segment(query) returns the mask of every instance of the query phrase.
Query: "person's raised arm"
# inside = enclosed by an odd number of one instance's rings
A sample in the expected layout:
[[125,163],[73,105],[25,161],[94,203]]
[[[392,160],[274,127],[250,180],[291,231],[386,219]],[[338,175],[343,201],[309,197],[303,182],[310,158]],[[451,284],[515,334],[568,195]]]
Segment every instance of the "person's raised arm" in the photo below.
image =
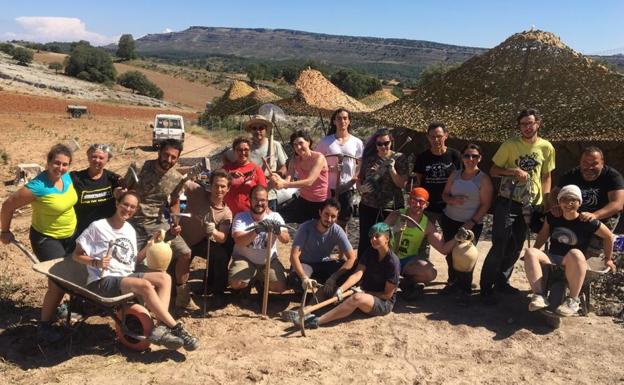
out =
[[615,235],[601,222],[599,227],[594,234],[603,239],[603,243],[604,257],[605,263],[614,273],[616,270],[616,266],[613,259],[613,247]]
[[14,236],[10,229],[12,218],[15,210],[31,203],[35,200],[35,196],[29,188],[22,187],[7,198],[2,205],[0,212],[0,239],[3,244],[8,244],[14,240]]

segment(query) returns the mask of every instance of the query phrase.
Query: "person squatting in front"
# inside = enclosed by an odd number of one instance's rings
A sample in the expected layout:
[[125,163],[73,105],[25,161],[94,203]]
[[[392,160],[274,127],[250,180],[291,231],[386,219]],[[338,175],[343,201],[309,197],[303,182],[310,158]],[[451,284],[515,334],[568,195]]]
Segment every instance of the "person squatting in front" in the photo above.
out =
[[147,307],[162,324],[154,329],[149,337],[150,342],[164,346],[169,349],[178,349],[183,346],[188,351],[196,350],[200,341],[188,333],[180,322],[176,322],[168,311],[171,291],[171,277],[165,272],[135,272],[136,266],[146,257],[146,246],[137,253],[136,230],[127,222],[137,210],[139,202],[138,194],[132,191],[125,191],[117,200],[115,213],[111,217],[94,221],[77,239],[73,258],[76,262],[86,265],[88,273],[87,284],[88,289],[104,297],[114,297],[131,292],[140,297]]
[[437,271],[429,259],[427,243],[441,253],[449,254],[457,242],[454,238],[444,243],[442,234],[436,231],[435,225],[424,213],[429,203],[429,195],[426,189],[419,187],[414,187],[410,193],[408,201],[408,208],[394,211],[387,217],[385,223],[393,227],[392,246],[399,259],[403,279],[401,283],[402,295],[407,300],[418,298],[423,292],[424,285],[434,280],[437,276]]
[[[313,290],[317,282],[323,285],[324,293],[329,297],[335,292],[337,284],[343,283],[346,277],[355,264],[356,254],[348,239],[346,232],[336,223],[342,209],[340,204],[336,198],[330,198],[324,202],[319,214],[320,219],[311,219],[300,225],[294,238],[290,256],[291,270],[289,277],[290,286],[296,291],[305,290]],[[347,258],[343,259],[332,258],[331,254],[335,247]]]
[[[309,314],[305,316],[304,324],[306,328],[314,328],[348,316],[358,309],[371,316],[382,316],[391,312],[396,301],[396,291],[400,276],[400,264],[399,260],[390,247],[390,241],[392,237],[392,229],[386,224],[381,222],[372,226],[369,231],[369,236],[371,247],[367,249],[359,259],[356,269],[336,291],[335,295],[340,304],[331,310],[319,317],[313,314]],[[343,295],[349,289],[356,291],[344,301]],[[292,322],[297,326],[301,323],[298,315]],[[361,288],[353,286],[361,282]]]
[[[228,275],[230,287],[235,290],[249,289],[251,282],[262,282],[262,273],[264,272],[266,253],[270,249],[269,291],[281,293],[287,289],[285,268],[277,258],[276,239],[285,244],[291,241],[283,219],[279,213],[271,211],[268,207],[268,192],[266,187],[262,185],[255,185],[250,192],[251,210],[241,212],[234,217],[232,228],[232,236],[235,243]],[[271,245],[268,244],[268,234],[269,230],[275,234]]]
[[[579,209],[582,203],[582,193],[579,187],[575,185],[565,185],[559,192],[557,196],[558,204],[563,216],[556,217],[548,213],[542,228],[539,232],[533,247],[526,250],[524,257],[524,263],[527,279],[531,287],[532,294],[529,306],[529,311],[539,310],[549,306],[548,301],[544,295],[542,279],[542,264],[560,265],[564,267],[566,279],[569,287],[569,295],[560,306],[555,309],[556,313],[562,316],[571,316],[578,312],[580,305],[579,295],[586,275],[587,265],[585,254],[593,235],[602,238],[606,265],[613,271],[617,270],[613,261],[613,247],[614,235],[603,223],[596,219],[585,221],[580,218]],[[551,243],[548,251],[539,250],[549,238]]]

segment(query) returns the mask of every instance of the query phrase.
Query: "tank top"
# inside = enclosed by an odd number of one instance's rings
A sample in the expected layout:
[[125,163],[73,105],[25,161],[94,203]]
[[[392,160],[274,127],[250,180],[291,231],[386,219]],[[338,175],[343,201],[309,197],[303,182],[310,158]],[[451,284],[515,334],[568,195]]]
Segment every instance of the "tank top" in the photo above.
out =
[[[400,260],[418,255],[420,249],[423,243],[425,233],[415,226],[411,227],[407,226],[400,236],[400,243],[397,255]],[[426,230],[428,223],[428,219],[426,215],[423,215],[419,223],[422,228]],[[396,241],[397,243],[399,239],[396,235],[393,239],[392,249],[395,250],[394,246]],[[404,208],[397,211],[400,213],[405,215],[407,209]]]
[[466,198],[463,205],[445,205],[444,214],[449,218],[458,222],[465,222],[471,219],[480,206],[480,186],[483,173],[480,171],[470,179],[466,180],[461,177],[461,171],[456,171],[451,175],[452,181],[450,194],[454,196],[463,196]]
[[[312,185],[300,188],[299,193],[302,198],[311,202],[323,202],[329,197],[328,172],[328,168],[326,164],[322,169],[317,179],[313,183]],[[294,168],[300,179],[304,179],[308,177],[309,173],[318,157],[324,157],[321,153],[312,150],[312,156],[304,159],[297,157],[294,158]]]

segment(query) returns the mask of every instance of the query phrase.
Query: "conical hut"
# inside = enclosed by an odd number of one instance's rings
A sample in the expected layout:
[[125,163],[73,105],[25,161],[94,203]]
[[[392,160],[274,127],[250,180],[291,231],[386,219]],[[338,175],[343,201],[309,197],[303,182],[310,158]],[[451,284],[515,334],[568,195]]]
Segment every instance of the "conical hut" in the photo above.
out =
[[285,110],[288,114],[295,115],[303,115],[316,116],[320,113],[326,116],[330,114],[335,110],[341,107],[345,108],[352,112],[370,112],[372,109],[348,95],[339,89],[328,80],[317,70],[309,69],[302,71],[295,83],[296,93],[294,97],[282,100],[276,103]]
[[379,109],[400,99],[394,95],[390,91],[383,89],[385,90],[379,90],[358,100],[368,106],[374,111]]
[[209,111],[209,115],[218,116],[252,114],[256,113],[258,108],[263,104],[273,102],[280,98],[268,90],[263,88],[255,89],[243,82],[239,81],[235,81],[224,95],[213,105]]
[[[414,93],[372,114],[372,119],[379,124],[402,128],[404,134],[410,134],[415,140],[411,150],[421,152],[425,146],[424,136],[413,132],[423,133],[430,121],[444,121],[451,131],[451,146],[458,148],[468,141],[484,145],[488,161],[502,141],[517,133],[515,118],[521,109],[529,107],[539,109],[544,119],[545,126],[541,131],[542,136],[552,141],[557,151],[557,169],[555,175],[576,165],[582,148],[591,144],[600,146],[605,152],[608,163],[624,171],[624,153],[616,150],[624,139],[624,76],[614,72],[564,45],[555,34],[536,30],[515,34],[496,47],[479,56],[473,57],[458,68],[447,73],[440,79],[418,87]],[[487,162],[483,168],[490,169]]]

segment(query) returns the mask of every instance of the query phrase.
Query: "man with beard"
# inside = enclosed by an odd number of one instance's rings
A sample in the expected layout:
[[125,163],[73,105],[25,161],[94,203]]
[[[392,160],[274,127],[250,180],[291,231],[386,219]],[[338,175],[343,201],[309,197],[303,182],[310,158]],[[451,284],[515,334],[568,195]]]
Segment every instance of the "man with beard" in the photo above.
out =
[[[308,220],[300,225],[294,239],[290,255],[291,269],[289,280],[292,286],[297,292],[300,287],[304,290],[313,289],[315,282],[324,283],[326,294],[334,294],[337,284],[342,284],[346,278],[348,273],[354,266],[356,259],[356,254],[344,230],[336,223],[341,209],[340,204],[336,198],[326,200],[319,213],[320,218]],[[336,246],[346,258],[344,261],[330,256]]]
[[[604,223],[609,230],[613,231],[617,225],[624,205],[624,180],[620,172],[605,164],[604,157],[602,150],[594,145],[584,149],[580,158],[580,164],[564,174],[550,196],[556,196],[560,190],[560,186],[575,185],[580,188],[582,195],[582,204],[579,210],[579,217],[581,221],[587,222],[597,219]],[[599,256],[602,251],[602,239],[594,235],[585,253],[586,258]],[[561,217],[561,211],[558,206],[554,206],[552,212],[556,217]]]
[[487,255],[482,269],[480,282],[481,294],[487,303],[496,303],[495,291],[501,293],[514,294],[519,291],[508,283],[526,237],[527,225],[523,214],[541,204],[545,193],[549,193],[551,188],[551,173],[555,167],[555,150],[551,143],[539,137],[538,132],[543,120],[536,109],[524,109],[517,118],[518,127],[521,135],[507,140],[501,145],[492,159],[493,163],[490,172],[491,177],[501,177],[500,189],[494,205],[494,216],[492,230],[492,246]]
[[[191,258],[191,251],[180,235],[182,228],[178,225],[169,225],[163,218],[162,211],[167,205],[172,212],[179,212],[179,200],[170,201],[171,194],[182,179],[182,175],[174,169],[183,148],[182,143],[174,139],[167,139],[161,143],[157,159],[145,161],[141,167],[137,167],[138,183],[131,182],[126,188],[136,191],[140,201],[136,214],[129,221],[136,231],[138,250],[142,249],[155,231],[159,229],[168,230],[166,241],[170,240],[175,264],[176,300],[174,305],[178,308],[184,308],[191,310],[198,308],[191,300],[189,289],[187,285],[188,275],[188,268]],[[127,181],[133,178],[126,178]]]
[[[215,170],[210,175],[209,184],[202,181],[197,183],[192,181],[187,182],[185,188],[185,194],[187,198],[187,206],[185,212],[191,214],[191,217],[181,217],[182,237],[191,248],[192,254],[206,259],[208,242],[210,242],[208,282],[212,293],[211,304],[213,308],[222,308],[225,304],[224,292],[227,286],[227,276],[229,256],[224,244],[228,241],[232,219],[232,213],[224,202],[224,198],[231,185],[231,177],[225,170]],[[186,276],[189,272],[190,266],[186,265]]]
[[[267,248],[271,248],[271,259],[269,277],[269,291],[281,293],[287,289],[285,268],[277,258],[276,238],[285,244],[290,242],[290,236],[286,228],[279,225],[284,225],[284,221],[279,213],[271,211],[268,207],[268,192],[266,186],[256,185],[251,189],[250,196],[251,210],[241,212],[235,215],[232,227],[232,236],[235,244],[232,256],[232,262],[229,269],[229,284],[232,289],[239,290],[248,288],[251,282],[262,281],[264,271]],[[272,244],[268,245],[268,231],[275,233]],[[248,229],[254,225],[258,225],[253,229]]]

